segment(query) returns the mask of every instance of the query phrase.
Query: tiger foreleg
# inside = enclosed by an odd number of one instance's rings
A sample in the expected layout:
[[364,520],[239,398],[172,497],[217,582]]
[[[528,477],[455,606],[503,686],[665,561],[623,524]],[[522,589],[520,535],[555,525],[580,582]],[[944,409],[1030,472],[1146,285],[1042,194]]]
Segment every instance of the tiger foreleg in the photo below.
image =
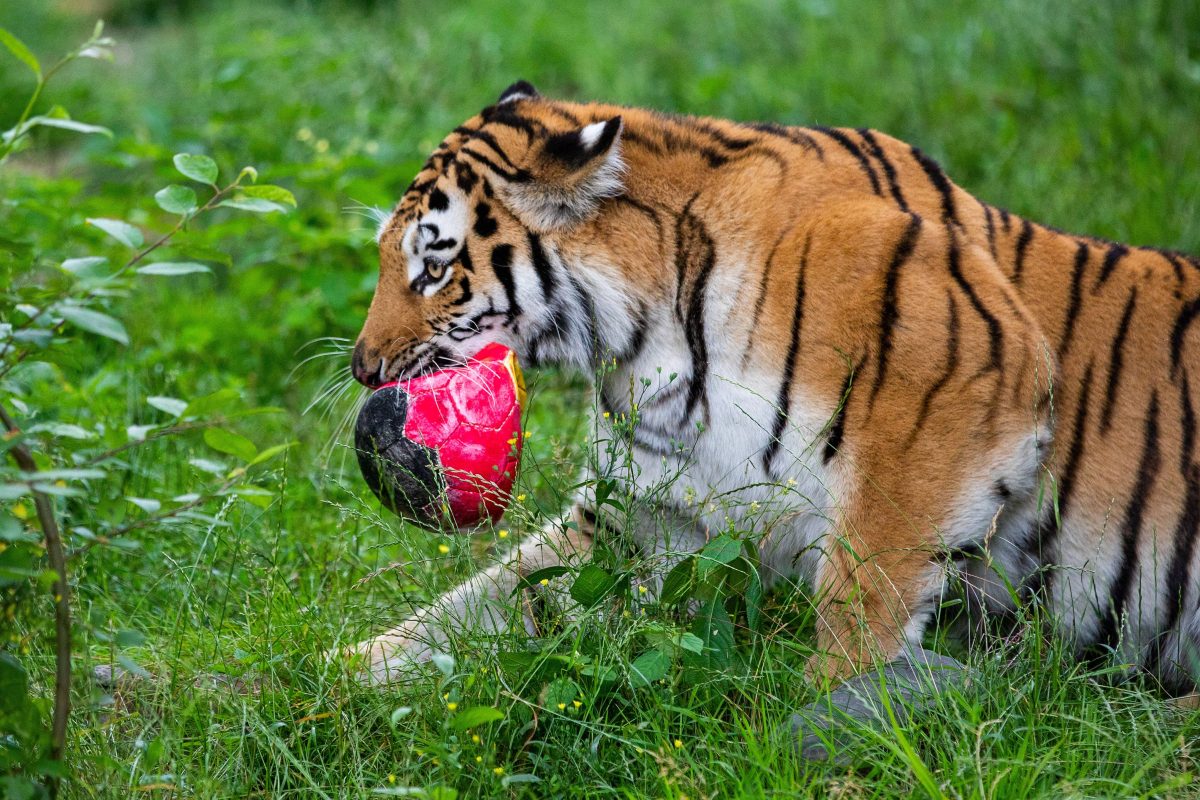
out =
[[417,665],[448,649],[450,640],[457,635],[495,635],[520,628],[531,634],[537,634],[538,619],[535,590],[519,590],[522,579],[537,570],[578,560],[590,550],[593,535],[579,513],[574,516],[576,524],[570,527],[554,524],[524,538],[503,556],[503,560],[444,594],[430,605],[420,610],[398,627],[355,645],[345,653],[367,683],[385,683],[402,678]]

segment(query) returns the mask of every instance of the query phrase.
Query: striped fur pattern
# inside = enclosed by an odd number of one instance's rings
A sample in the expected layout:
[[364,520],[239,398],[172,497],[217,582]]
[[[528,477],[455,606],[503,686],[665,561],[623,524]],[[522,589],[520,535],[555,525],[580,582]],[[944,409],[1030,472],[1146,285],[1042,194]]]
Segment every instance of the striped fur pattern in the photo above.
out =
[[953,574],[976,606],[1003,613],[1021,596],[1041,598],[1081,656],[1139,663],[1176,688],[1190,687],[1200,621],[1196,539],[1200,518],[1200,459],[1196,444],[1200,378],[1200,262],[1187,255],[1066,234],[989,205],[961,189],[921,150],[872,130],[748,124],[546,99],[522,81],[450,134],[430,157],[382,229],[380,282],[354,354],[353,374],[368,386],[458,361],[492,340],[513,347],[527,363],[560,363],[599,373],[600,426],[637,414],[627,453],[600,453],[601,461],[633,456],[639,488],[664,484],[655,501],[682,523],[669,532],[632,531],[647,552],[687,552],[730,525],[759,532],[764,580],[796,575],[817,587],[821,658],[812,671],[836,680],[919,639]]

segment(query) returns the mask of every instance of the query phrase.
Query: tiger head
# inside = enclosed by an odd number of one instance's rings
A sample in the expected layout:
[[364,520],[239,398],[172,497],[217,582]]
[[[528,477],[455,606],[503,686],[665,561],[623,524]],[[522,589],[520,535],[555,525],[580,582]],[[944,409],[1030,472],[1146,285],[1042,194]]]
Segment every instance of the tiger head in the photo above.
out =
[[523,80],[506,89],[495,103],[454,130],[432,154],[379,231],[380,274],[373,300],[353,353],[352,374],[369,388],[462,362],[488,343],[501,342],[532,362],[556,357],[555,350],[578,349],[593,322],[577,311],[587,300],[587,292],[563,266],[558,245],[594,217],[604,199],[621,194],[623,165],[620,149],[623,118],[577,107],[545,100]]

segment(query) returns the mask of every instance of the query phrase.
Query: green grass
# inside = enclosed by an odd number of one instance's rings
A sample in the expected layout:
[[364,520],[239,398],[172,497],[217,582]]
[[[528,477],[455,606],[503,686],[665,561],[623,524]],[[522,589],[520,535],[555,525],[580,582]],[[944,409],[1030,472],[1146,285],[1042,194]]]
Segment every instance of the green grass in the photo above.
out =
[[[210,153],[230,174],[246,163],[296,192],[300,209],[286,216],[219,220],[187,234],[217,265],[215,276],[148,284],[113,305],[130,330],[130,348],[79,340],[57,361],[19,371],[5,389],[38,406],[139,425],[152,417],[145,395],[192,397],[232,386],[246,406],[278,406],[278,413],[248,418],[238,429],[260,444],[299,440],[268,477],[279,493],[266,509],[235,500],[206,507],[209,521],[147,529],[130,537],[137,549],[96,548],[74,562],[77,673],[123,655],[159,676],[111,702],[78,678],[69,756],[79,769],[66,788],[71,797],[351,797],[399,787],[454,787],[460,796],[685,797],[1132,797],[1192,795],[1198,717],[1171,709],[1151,687],[1088,672],[1034,632],[973,658],[977,679],[909,723],[881,734],[864,731],[848,748],[853,767],[803,763],[776,733],[790,711],[817,696],[800,671],[811,644],[809,613],[801,595],[773,597],[768,635],[738,634],[738,655],[730,668],[696,682],[676,670],[653,688],[614,687],[568,671],[554,682],[508,668],[490,651],[463,641],[455,667],[388,690],[358,688],[321,654],[380,630],[488,560],[495,532],[450,540],[405,527],[384,514],[359,479],[342,421],[350,395],[303,413],[331,377],[346,374],[346,354],[320,338],[355,336],[375,280],[371,223],[349,207],[391,204],[442,135],[522,77],[549,94],[748,119],[876,127],[931,151],[961,185],[998,205],[1069,230],[1200,252],[1200,15],[1192,2],[919,2],[885,8],[866,0],[564,4],[468,1],[455,4],[245,3],[147,19],[125,2],[116,63],[75,65],[48,98],[117,134],[85,141],[54,132],[0,171],[0,233],[50,262],[107,248],[81,221],[102,214],[162,227],[146,198],[170,178],[170,154],[184,149]],[[523,478],[528,498],[505,524],[530,529],[562,508],[588,437],[586,382],[550,371],[530,376],[532,437]],[[141,490],[188,492],[197,478],[187,459],[209,455],[197,433],[134,450],[126,483],[68,508],[77,526]],[[47,56],[84,38],[92,22],[22,0],[0,12],[0,22]],[[569,625],[548,645],[617,665],[638,646],[642,620],[617,617]],[[37,603],[13,620],[8,644],[43,681],[52,669],[52,647]],[[505,719],[463,733],[454,729],[447,705],[499,707]],[[0,124],[28,86],[0,52]],[[257,681],[255,694],[196,684],[195,677],[220,672]],[[6,269],[19,276],[24,251],[12,245]],[[326,349],[333,353],[296,369],[300,359]]]

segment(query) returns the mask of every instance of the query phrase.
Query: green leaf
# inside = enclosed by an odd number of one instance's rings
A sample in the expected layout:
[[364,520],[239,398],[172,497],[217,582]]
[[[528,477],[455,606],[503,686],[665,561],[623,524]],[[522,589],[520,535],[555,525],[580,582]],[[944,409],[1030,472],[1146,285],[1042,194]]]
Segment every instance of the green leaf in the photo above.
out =
[[655,681],[660,680],[666,676],[670,663],[669,655],[658,649],[645,652],[630,664],[630,675],[631,683],[634,688],[645,688]]
[[704,644],[704,652],[698,655],[690,653],[684,653],[684,665],[695,667],[706,667],[710,669],[726,669],[732,662],[734,643],[734,631],[732,622],[721,598],[710,598],[704,604],[693,620],[692,631]]
[[86,223],[98,228],[121,243],[133,249],[140,248],[144,243],[144,238],[140,230],[132,225],[119,220],[103,218],[87,218]]
[[236,433],[220,428],[209,428],[204,431],[203,438],[208,445],[217,451],[231,455],[243,461],[249,461],[257,455],[257,448],[249,439]]
[[56,438],[66,438],[78,440],[86,440],[95,438],[96,434],[78,425],[66,423],[47,422],[34,425],[26,429],[26,433],[34,433],[45,432]]
[[278,203],[268,200],[241,195],[224,200],[216,204],[221,207],[227,207],[257,213],[286,212],[289,208]]
[[179,417],[187,410],[188,406],[187,402],[176,398],[161,396],[150,396],[145,400],[149,405],[174,417]]
[[250,198],[257,198],[288,206],[295,207],[297,204],[293,194],[285,188],[274,185],[255,185],[245,187],[241,190],[241,194]]
[[452,727],[459,732],[478,727],[504,718],[505,714],[497,708],[484,706],[474,706],[459,712],[452,720]]
[[162,507],[161,501],[150,498],[143,498],[127,496],[126,501],[151,514],[157,513]]
[[514,596],[520,590],[530,588],[539,585],[542,580],[550,580],[570,572],[570,568],[560,565],[539,569],[521,578],[513,592]]
[[156,262],[139,268],[135,271],[140,274],[162,276],[176,276],[200,273],[211,273],[211,269],[206,265],[194,262]]
[[28,484],[18,483],[0,483],[0,500],[8,501],[17,499],[30,493],[31,489]]
[[112,131],[105,127],[82,122],[65,117],[39,115],[26,120],[14,134],[18,136],[35,127],[51,127],[86,134],[96,134],[103,135],[111,139],[113,135]]
[[224,473],[226,469],[225,465],[207,459],[199,458],[191,458],[188,463],[204,472],[216,475]]
[[433,654],[430,660],[439,671],[448,679],[452,676],[455,668],[455,661],[453,656],[447,653],[438,652]]
[[243,177],[248,177],[252,183],[257,181],[258,177],[258,171],[252,166],[246,166],[239,172],[238,179],[239,184]]
[[680,636],[678,644],[681,649],[697,654],[702,653],[704,644],[702,640],[694,634],[690,632],[685,632]]
[[690,595],[693,587],[695,566],[696,560],[695,556],[689,556],[677,564],[668,574],[663,583],[660,598],[662,602],[669,604],[676,604],[682,601]]
[[3,27],[0,27],[0,42],[17,58],[29,67],[40,81],[42,77],[41,67],[37,59],[23,42]]
[[752,570],[749,585],[745,592],[747,627],[756,634],[760,631],[764,589],[758,570]]
[[109,259],[102,257],[84,257],[64,260],[61,265],[62,269],[79,277],[92,277],[97,275],[99,268],[107,264]]
[[708,542],[700,552],[700,559],[725,564],[732,562],[740,554],[742,547],[741,542],[731,537],[727,534],[722,534]]
[[604,569],[594,564],[589,564],[582,569],[570,588],[570,596],[582,606],[589,607],[594,605],[602,599],[617,583],[617,579]]
[[106,477],[106,472],[100,469],[82,468],[72,469],[63,469],[45,470],[29,473],[20,473],[21,479],[32,482],[50,482],[62,480],[81,480],[98,479]]
[[188,405],[183,415],[189,417],[201,417],[227,405],[231,401],[239,396],[237,391],[231,388],[225,388],[191,401]]
[[260,508],[265,509],[269,507],[275,498],[275,494],[269,490],[261,487],[250,485],[244,485],[232,488],[230,492],[239,498]]
[[85,331],[106,337],[125,345],[129,345],[129,337],[123,325],[113,317],[93,310],[76,306],[58,306],[55,311],[68,321]]
[[207,155],[181,153],[174,156],[173,161],[177,170],[186,177],[201,183],[214,185],[218,176],[218,168],[216,162]]
[[158,427],[157,425],[142,425],[138,426],[128,426],[126,429],[127,434],[131,440],[138,441],[143,441],[151,431]]
[[272,446],[265,449],[260,452],[249,462],[251,466],[257,465],[265,462],[295,445],[297,442],[289,442],[283,444]]
[[164,210],[170,213],[180,215],[188,215],[197,209],[198,205],[197,197],[194,191],[189,187],[175,184],[168,186],[160,190],[154,195],[156,203]]

